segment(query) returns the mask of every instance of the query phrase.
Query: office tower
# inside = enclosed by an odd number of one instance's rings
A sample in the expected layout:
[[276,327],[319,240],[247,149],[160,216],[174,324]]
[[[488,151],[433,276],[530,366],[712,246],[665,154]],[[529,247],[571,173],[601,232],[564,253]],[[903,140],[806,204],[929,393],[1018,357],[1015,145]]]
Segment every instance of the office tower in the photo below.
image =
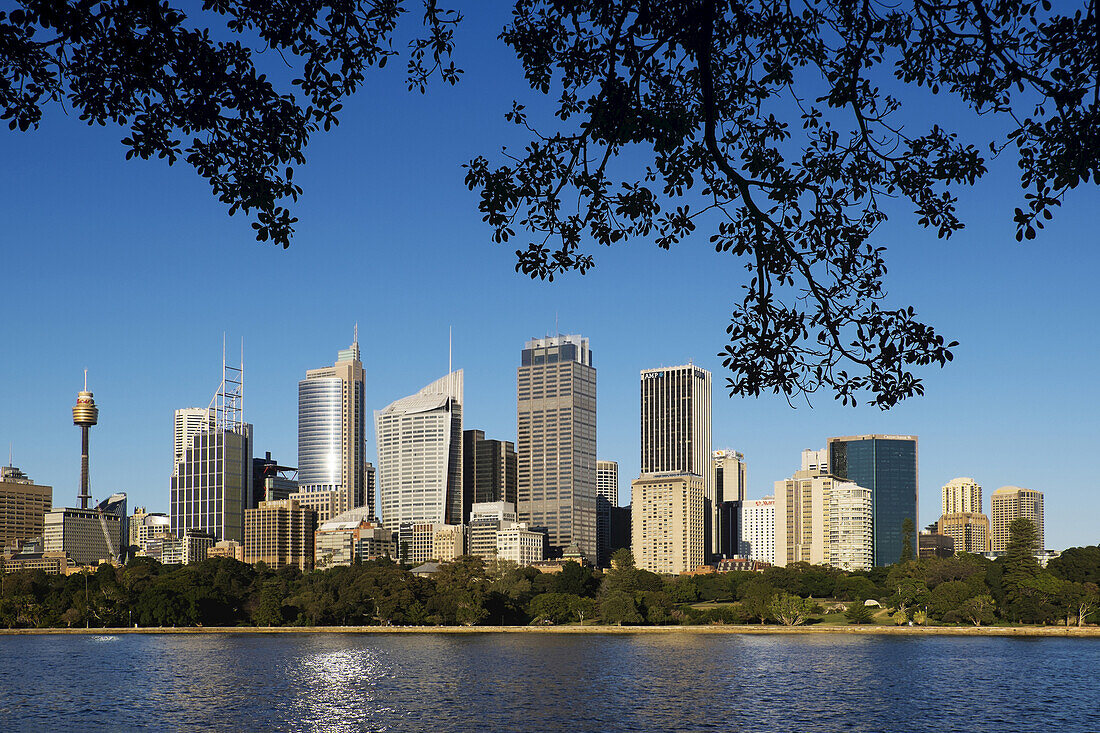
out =
[[86,565],[105,560],[126,562],[125,550],[128,537],[126,509],[127,497],[125,493],[116,493],[92,509],[72,508],[57,508],[44,515],[43,546],[45,552],[64,552],[75,564]]
[[91,427],[96,425],[98,420],[98,409],[93,398],[93,393],[87,390],[87,369],[84,373],[84,390],[79,392],[77,403],[72,409],[73,423],[81,428],[81,456],[80,493],[78,497],[82,509],[87,509],[91,497],[89,485],[89,431]]
[[1006,551],[1010,536],[1009,529],[1012,522],[1018,518],[1024,518],[1034,522],[1037,533],[1037,551],[1045,550],[1044,511],[1044,500],[1042,492],[1013,486],[1005,486],[996,490],[991,497],[991,523],[992,527],[991,548],[994,552]]
[[356,497],[355,504],[355,508],[365,508],[369,509],[369,516],[373,518],[377,516],[376,491],[376,470],[372,462],[366,462],[364,465],[364,490],[362,495]]
[[468,554],[481,558],[487,561],[496,558],[497,534],[503,527],[512,525],[518,520],[514,504],[503,501],[476,503],[472,505],[468,533],[469,543]]
[[518,484],[518,510],[520,521],[547,530],[547,553],[554,558],[562,556],[566,548],[574,544],[589,561],[597,558],[596,501],[596,372],[588,340],[578,335],[558,336],[527,341],[517,370]]
[[643,370],[640,375],[641,411],[641,474],[670,473],[698,475],[704,480],[704,527],[705,559],[718,552],[717,513],[717,498],[715,493],[712,448],[712,393],[710,372],[692,364],[673,367]]
[[612,510],[618,506],[618,463],[615,461],[597,460],[597,540],[598,550],[596,563],[598,567],[609,568],[611,549],[611,532]]
[[511,523],[499,530],[496,537],[496,557],[501,560],[514,562],[521,566],[528,566],[538,562],[544,558],[546,537],[544,533],[531,530],[525,522]]
[[832,487],[829,503],[829,520],[826,564],[847,571],[868,570],[873,566],[873,510],[872,491],[850,482],[836,482]]
[[288,499],[298,491],[298,481],[290,477],[297,472],[297,468],[281,465],[272,458],[270,452],[266,452],[264,458],[253,458],[253,474],[251,498],[247,508],[257,508],[260,501],[272,501]]
[[514,444],[509,441],[486,439],[483,430],[463,430],[463,489],[464,499],[463,522],[468,524],[473,503],[506,502],[515,505],[517,500],[518,462]]
[[828,443],[828,463],[831,475],[839,479],[851,481],[872,491],[873,510],[874,566],[884,566],[898,562],[901,557],[904,542],[903,527],[906,519],[911,521],[913,530],[910,540],[915,553],[917,543],[916,530],[918,526],[918,445],[917,436],[873,435],[829,438]]
[[462,463],[462,427],[463,371],[457,370],[428,385],[413,395],[397,400],[375,414],[376,434],[378,449],[378,493],[381,521],[389,530],[397,530],[404,524],[461,524],[463,508]]
[[250,509],[245,512],[244,545],[245,562],[251,564],[263,562],[272,570],[290,566],[296,567],[305,572],[313,569],[315,512],[292,499],[278,501],[262,501],[257,509]]
[[827,448],[819,450],[804,449],[801,454],[801,470],[815,476],[830,475],[829,458],[829,452]]
[[315,533],[315,568],[321,570],[337,566],[349,566],[357,562],[364,562],[395,555],[392,533],[373,520],[368,507],[360,507],[348,511],[320,524]]
[[336,363],[330,367],[307,370],[306,378],[298,382],[298,487],[296,498],[315,507],[325,519],[353,508],[357,499],[364,494],[365,436],[365,372],[361,362],[356,326],[355,337],[350,347],[339,351]]
[[183,408],[175,411],[174,420],[174,466],[184,459],[185,453],[194,435],[214,429],[214,416],[209,408]]
[[208,533],[218,540],[243,541],[244,515],[251,499],[253,456],[252,426],[243,421],[243,354],[241,366],[228,366],[223,352],[223,378],[206,412],[209,417],[204,420],[194,408],[176,412],[176,441],[183,441],[183,452],[174,464],[171,480],[170,505],[171,527],[176,537],[182,539],[188,530],[197,530]]
[[990,551],[990,525],[989,518],[984,514],[976,512],[958,512],[942,515],[937,524],[937,533],[952,538],[954,553],[964,553],[980,554]]
[[741,518],[741,538],[739,556],[775,565],[775,530],[776,524],[775,497],[769,496],[758,500],[745,500],[742,505]]
[[942,514],[974,513],[979,514],[983,513],[982,488],[970,477],[959,477],[952,480],[942,487]]
[[408,522],[400,525],[397,531],[397,540],[396,551],[398,559],[405,564],[418,565],[432,560],[435,547],[435,530],[445,525],[433,523],[420,523]]
[[632,536],[632,515],[631,504],[611,508],[610,556],[620,549],[630,549]]
[[637,567],[659,574],[678,574],[696,569],[705,562],[705,481],[703,476],[690,473],[644,474],[632,482],[632,549]]
[[9,465],[0,468],[0,551],[9,546],[21,543],[36,537],[41,537],[44,529],[44,515],[52,509],[52,490],[50,486],[37,484],[16,467]]
[[712,464],[714,475],[714,490],[716,503],[721,503],[725,501],[742,501],[746,498],[747,484],[747,467],[742,453],[731,450],[714,450]]
[[730,450],[715,450],[712,456],[712,466],[717,518],[716,522],[717,544],[716,552],[720,557],[731,558],[739,554],[741,525],[741,507],[747,491],[747,469],[743,454]]

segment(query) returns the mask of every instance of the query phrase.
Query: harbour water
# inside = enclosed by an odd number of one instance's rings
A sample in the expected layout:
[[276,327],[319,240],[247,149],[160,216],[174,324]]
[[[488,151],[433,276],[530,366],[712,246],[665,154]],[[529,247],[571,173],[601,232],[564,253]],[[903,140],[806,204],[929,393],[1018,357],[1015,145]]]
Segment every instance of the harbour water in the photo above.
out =
[[568,731],[650,730],[780,731],[1094,731],[1100,728],[1100,639],[711,635],[680,633],[654,635],[428,634],[306,634],[0,636],[0,731],[140,730],[297,731],[423,730]]

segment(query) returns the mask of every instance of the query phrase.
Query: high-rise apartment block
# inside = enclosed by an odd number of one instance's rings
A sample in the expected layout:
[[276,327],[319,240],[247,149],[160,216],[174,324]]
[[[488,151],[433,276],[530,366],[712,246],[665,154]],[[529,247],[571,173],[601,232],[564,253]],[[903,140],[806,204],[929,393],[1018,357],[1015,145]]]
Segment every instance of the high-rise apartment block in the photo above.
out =
[[314,531],[316,515],[312,509],[300,505],[296,500],[288,499],[280,501],[261,502],[258,508],[246,510],[244,538],[244,562],[251,564],[263,562],[270,568],[275,570],[285,567],[296,567],[304,572],[314,569]]
[[775,482],[775,540],[774,563],[782,567],[797,562],[832,565],[850,570],[870,568],[873,548],[871,491],[852,482],[840,481],[829,475],[819,475],[813,467],[796,472],[790,479]]
[[967,477],[959,477],[952,480],[942,487],[942,514],[974,513],[979,514],[983,513],[982,488],[974,479]]
[[704,557],[717,552],[717,510],[714,480],[712,445],[712,380],[710,372],[692,364],[671,367],[642,370],[640,379],[641,429],[640,471],[642,475],[657,473],[674,473],[699,476],[703,483],[704,515]]
[[775,565],[775,530],[776,524],[775,499],[772,495],[756,500],[746,500],[742,503],[741,514],[741,534],[739,556]]
[[483,430],[463,430],[463,489],[464,499],[463,522],[468,524],[473,503],[507,502],[515,506],[518,496],[518,459],[514,444],[509,441],[486,439]]
[[829,516],[826,564],[846,571],[869,570],[873,565],[873,539],[872,512],[873,508],[872,491],[850,482],[838,482],[833,485],[828,505]]
[[365,372],[361,362],[356,328],[355,339],[349,348],[339,351],[336,363],[330,367],[307,370],[305,379],[298,383],[298,486],[295,498],[314,507],[325,519],[353,508],[357,499],[365,495]]
[[549,555],[557,558],[572,544],[590,561],[598,557],[596,515],[596,374],[588,339],[575,335],[559,336],[526,341],[517,373],[518,479],[518,511],[520,520],[535,528],[546,528]]
[[874,566],[884,566],[899,562],[905,541],[903,527],[908,519],[912,524],[911,545],[916,550],[916,528],[920,526],[918,519],[918,445],[916,436],[892,435],[863,435],[831,438],[827,442],[829,474],[838,479],[850,481],[872,492],[873,512]]
[[44,528],[44,516],[52,507],[52,490],[50,486],[37,484],[15,466],[0,466],[0,551],[9,546],[24,542],[33,538],[42,536]]
[[632,549],[637,567],[659,574],[678,574],[694,570],[705,562],[705,481],[703,476],[687,473],[645,474],[632,482]]
[[618,463],[615,461],[597,460],[597,538],[598,549],[596,565],[600,567],[610,567],[612,510],[618,505]]
[[407,524],[462,524],[463,496],[462,419],[463,371],[457,370],[425,387],[413,395],[397,400],[375,414],[376,434],[378,449],[378,496],[382,525],[394,531]]
[[181,539],[189,529],[208,533],[217,539],[242,541],[244,532],[244,513],[251,501],[252,479],[253,427],[243,421],[243,366],[230,367],[223,358],[223,380],[204,416],[195,408],[177,411],[175,417],[174,444],[177,448],[171,480],[170,513],[173,533]]
[[1019,518],[1027,519],[1035,523],[1038,545],[1036,550],[1045,550],[1044,505],[1043,492],[1014,486],[1006,486],[998,489],[991,495],[991,521],[992,529],[991,548],[993,552],[1006,551],[1010,536],[1009,529],[1012,522]]

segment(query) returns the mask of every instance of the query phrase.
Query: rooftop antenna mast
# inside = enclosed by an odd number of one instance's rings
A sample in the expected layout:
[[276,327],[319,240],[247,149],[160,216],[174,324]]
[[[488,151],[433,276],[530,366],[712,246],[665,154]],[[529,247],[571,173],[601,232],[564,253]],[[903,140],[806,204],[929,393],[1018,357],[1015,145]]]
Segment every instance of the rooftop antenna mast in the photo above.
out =
[[225,334],[223,332],[223,378],[216,393],[213,398],[208,409],[213,416],[216,429],[222,429],[234,432],[243,432],[243,337],[241,343],[241,360],[238,366],[232,366],[227,363]]

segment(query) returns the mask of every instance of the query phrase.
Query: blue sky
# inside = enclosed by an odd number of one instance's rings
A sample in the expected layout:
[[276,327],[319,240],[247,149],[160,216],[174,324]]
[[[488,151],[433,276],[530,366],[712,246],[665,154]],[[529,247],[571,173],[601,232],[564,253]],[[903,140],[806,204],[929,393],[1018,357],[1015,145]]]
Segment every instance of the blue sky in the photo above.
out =
[[[295,178],[304,187],[296,239],[288,251],[255,242],[246,217],[230,217],[191,169],[154,162],[125,162],[118,128],[89,128],[51,107],[37,133],[0,133],[0,238],[4,276],[0,291],[0,446],[14,445],[14,464],[53,487],[56,506],[76,501],[80,438],[69,413],[86,368],[102,414],[92,434],[92,494],[128,491],[132,504],[167,510],[173,409],[207,404],[219,382],[223,330],[233,345],[245,340],[246,419],[255,425],[256,449],[293,464],[296,458],[296,385],[306,369],[330,364],[358,321],[370,410],[378,409],[446,373],[448,326],[454,331],[454,364],[466,371],[465,425],[511,441],[515,435],[515,371],[524,340],[559,330],[590,337],[598,373],[598,455],[620,462],[622,501],[638,468],[638,370],[693,360],[715,374],[714,445],[745,452],[752,498],[772,492],[772,484],[797,469],[801,449],[824,447],[827,436],[877,432],[920,436],[920,523],[939,516],[939,487],[955,476],[971,476],[984,486],[986,509],[993,489],[1011,484],[1045,491],[1047,545],[1053,548],[1100,543],[1100,485],[1094,465],[1100,442],[1096,286],[1098,189],[1076,191],[1036,242],[1016,243],[1011,212],[1021,199],[1012,157],[991,162],[991,173],[974,189],[961,191],[960,210],[969,227],[945,243],[900,213],[884,229],[892,303],[911,303],[947,337],[961,341],[953,365],[923,372],[928,394],[884,413],[873,407],[844,408],[822,393],[792,410],[783,398],[728,399],[719,358],[731,303],[739,294],[744,272],[735,257],[714,253],[703,234],[667,253],[642,240],[598,252],[594,271],[543,284],[514,273],[513,245],[494,245],[463,182],[462,162],[520,140],[502,118],[514,95],[531,102],[517,63],[494,36],[503,18],[481,16],[476,8],[459,35],[458,65],[467,71],[458,88],[433,87],[426,96],[405,91],[399,63],[376,75],[345,107],[340,128],[315,137]],[[967,121],[964,131],[978,133],[982,123]]]

